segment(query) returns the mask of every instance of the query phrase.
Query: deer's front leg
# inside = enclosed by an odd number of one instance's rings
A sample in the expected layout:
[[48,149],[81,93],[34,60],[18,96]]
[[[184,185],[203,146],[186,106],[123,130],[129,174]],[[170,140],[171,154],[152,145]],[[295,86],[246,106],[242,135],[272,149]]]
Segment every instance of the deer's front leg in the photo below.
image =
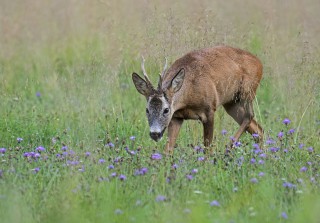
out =
[[207,115],[207,119],[203,124],[204,136],[203,134],[204,140],[204,146],[207,147],[212,143],[213,137],[214,121],[214,113],[212,112],[208,114]]
[[165,153],[167,154],[171,154],[173,153],[173,149],[175,145],[176,140],[179,133],[180,128],[183,122],[183,119],[177,118],[172,118],[169,124],[168,129],[168,140],[166,146]]

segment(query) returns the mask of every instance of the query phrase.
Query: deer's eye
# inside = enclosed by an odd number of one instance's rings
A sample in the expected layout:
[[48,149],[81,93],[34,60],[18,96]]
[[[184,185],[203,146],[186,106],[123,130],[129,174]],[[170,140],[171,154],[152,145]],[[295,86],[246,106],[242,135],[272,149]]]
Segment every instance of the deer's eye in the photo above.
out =
[[169,108],[165,108],[163,114],[168,114],[169,110]]
[[149,114],[149,111],[147,107],[146,109],[146,113]]

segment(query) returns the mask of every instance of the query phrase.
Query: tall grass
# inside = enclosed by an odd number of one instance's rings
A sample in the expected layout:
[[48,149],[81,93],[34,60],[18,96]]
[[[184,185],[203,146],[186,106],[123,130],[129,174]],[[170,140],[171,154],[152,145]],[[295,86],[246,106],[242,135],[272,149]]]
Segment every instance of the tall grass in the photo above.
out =
[[[320,205],[319,185],[320,65],[319,4],[316,0],[283,2],[275,1],[175,1],[39,1],[16,1],[0,2],[0,148],[4,148],[1,153],[0,176],[0,213],[2,222],[231,222],[317,222]],[[164,157],[160,160],[153,160],[150,155],[163,152],[165,140],[155,144],[148,138],[148,128],[144,111],[145,99],[136,92],[131,80],[131,72],[140,72],[140,56],[144,55],[149,76],[155,83],[166,56],[170,63],[189,51],[219,44],[227,44],[248,50],[260,58],[264,66],[264,76],[255,101],[255,115],[265,130],[264,150],[258,151],[251,136],[247,134],[241,138],[242,145],[234,151],[232,161],[224,157],[225,146],[238,127],[232,119],[220,108],[215,114],[215,139],[207,154],[203,154],[196,146],[202,146],[202,126],[196,122],[185,122],[181,131],[173,157]],[[147,173],[142,174],[136,171],[144,167],[148,168]],[[288,126],[282,123],[285,117],[292,121]],[[224,128],[228,131],[227,135],[220,134]],[[277,137],[280,130],[284,133],[284,137]],[[45,151],[38,151],[39,146],[43,146]],[[122,174],[126,176],[125,180],[118,178]],[[291,128],[295,129],[294,133],[287,133]],[[213,200],[218,201],[220,205],[216,206]]]

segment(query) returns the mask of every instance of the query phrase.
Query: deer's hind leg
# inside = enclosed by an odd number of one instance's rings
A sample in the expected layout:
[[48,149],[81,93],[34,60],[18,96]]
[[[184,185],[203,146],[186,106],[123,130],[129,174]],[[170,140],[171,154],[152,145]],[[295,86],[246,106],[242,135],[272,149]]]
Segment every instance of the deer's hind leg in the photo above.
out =
[[255,119],[252,119],[247,129],[247,130],[250,134],[254,134],[255,133],[259,135],[258,141],[262,142],[263,140],[263,130],[261,126],[259,125]]
[[244,131],[247,131],[251,133],[258,133],[261,138],[262,136],[262,129],[258,124],[253,118],[254,117],[253,106],[252,101],[244,100],[238,100],[240,101],[232,102],[228,103],[224,105],[224,107],[226,111],[240,126],[238,130],[234,136],[234,141],[238,141],[240,137]]

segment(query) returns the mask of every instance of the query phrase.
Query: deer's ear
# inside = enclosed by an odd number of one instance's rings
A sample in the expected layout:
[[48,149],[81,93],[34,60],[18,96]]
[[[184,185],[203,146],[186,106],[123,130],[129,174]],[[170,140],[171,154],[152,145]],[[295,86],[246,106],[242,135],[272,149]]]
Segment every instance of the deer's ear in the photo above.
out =
[[184,80],[185,74],[185,70],[183,67],[182,70],[181,68],[177,74],[176,74],[172,80],[170,85],[168,89],[169,89],[173,92],[175,93],[175,92],[179,91],[182,86]]
[[141,78],[138,74],[134,73],[132,75],[132,79],[135,86],[138,92],[146,97],[150,96],[152,90],[151,88],[144,79]]

